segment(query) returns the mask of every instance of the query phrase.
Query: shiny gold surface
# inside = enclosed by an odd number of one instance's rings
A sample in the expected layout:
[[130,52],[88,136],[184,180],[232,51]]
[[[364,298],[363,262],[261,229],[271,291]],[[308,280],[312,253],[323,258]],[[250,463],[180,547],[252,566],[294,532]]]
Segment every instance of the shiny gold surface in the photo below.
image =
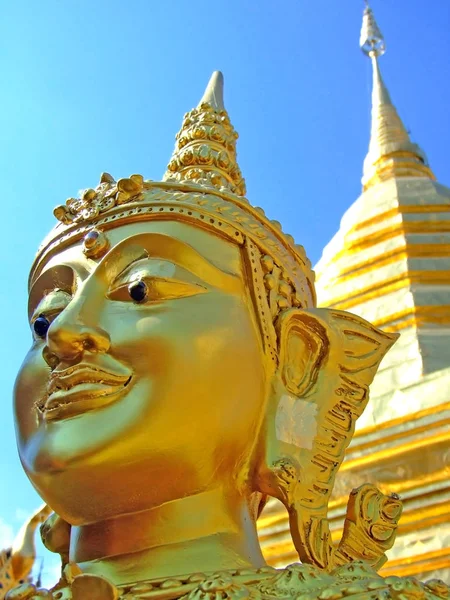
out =
[[[450,401],[448,402],[417,411],[408,413],[407,415],[371,426],[362,428],[355,432],[354,439],[357,445],[359,440],[357,439],[373,433],[379,434],[388,429],[393,427],[405,425],[412,421],[412,422],[416,422],[423,417],[427,417],[438,414],[445,411],[450,410]],[[355,443],[347,449],[347,454],[355,450]]]
[[[369,7],[365,12],[361,44],[373,63],[372,129],[368,154],[364,165],[363,192],[344,214],[339,229],[324,249],[317,267],[317,291],[319,305],[353,311],[382,329],[402,333],[398,345],[386,356],[372,387],[372,400],[362,419],[362,428],[357,431],[336,480],[329,506],[329,522],[333,539],[340,538],[344,516],[347,489],[367,481],[375,485],[385,494],[393,492],[401,494],[404,509],[397,533],[397,542],[388,553],[389,559],[380,572],[387,575],[449,578],[450,523],[448,509],[450,502],[449,436],[450,414],[448,407],[450,376],[449,344],[450,334],[450,254],[449,237],[450,189],[434,181],[423,151],[413,144],[393,104],[380,72],[379,58],[385,49],[384,40]],[[282,566],[296,556],[287,532],[287,518],[283,509],[271,502],[259,523],[263,552],[273,566]]]
[[362,236],[356,239],[348,240],[343,248],[335,255],[335,260],[347,255],[357,254],[361,251],[391,239],[397,236],[404,236],[405,234],[446,233],[450,232],[450,221],[441,220],[439,221],[412,221],[395,224],[376,231],[375,234]]
[[[408,508],[404,509],[398,530],[400,533],[413,530],[419,525],[430,524],[434,525],[448,522],[450,509],[447,502],[443,502],[419,510],[415,508],[409,513]],[[278,511],[262,517],[258,521],[258,527],[260,531],[259,538],[261,542],[268,541],[264,548],[264,557],[271,562],[279,562],[282,554],[282,548],[279,543],[271,545],[270,541],[274,538],[272,531],[265,531],[279,525],[286,527],[288,523],[288,514]],[[445,467],[427,478],[410,479],[403,481],[401,485],[396,483],[399,493],[405,492],[422,487],[425,485],[448,482],[448,471]],[[345,495],[331,500],[329,504],[329,510],[345,509],[348,500]],[[289,560],[295,560],[295,548],[290,540],[285,544],[290,556]],[[342,528],[341,526],[331,532],[333,540],[338,541],[342,535]],[[389,493],[389,485],[381,485],[385,494]]]
[[[392,576],[396,578],[405,577],[416,577],[423,574],[447,569],[450,565],[450,548],[446,547],[436,551],[413,555],[409,557],[392,560],[388,562],[386,566],[380,569],[379,574],[384,577],[388,577]],[[274,547],[273,555],[281,557],[284,562],[288,563],[296,560],[296,556],[295,551],[292,551],[292,545],[287,543],[285,549],[281,543]],[[444,520],[439,524],[445,524]],[[361,596],[361,599],[365,596]],[[441,597],[446,598],[446,596]]]
[[345,268],[341,271],[337,273],[335,279],[341,282],[347,282],[363,275],[377,271],[380,268],[401,261],[405,261],[412,258],[447,258],[450,254],[450,244],[406,244],[392,251],[381,254],[370,260],[355,264],[354,266]]
[[427,271],[422,270],[418,271],[409,270],[402,273],[395,277],[385,279],[380,282],[354,291],[354,295],[349,297],[348,293],[344,296],[333,298],[329,305],[341,310],[345,310],[381,296],[415,284],[434,285],[445,285],[449,283],[450,279],[450,271],[443,270]]
[[420,573],[446,569],[450,567],[450,548],[442,548],[441,550],[420,554],[410,558],[404,558],[390,561],[389,566],[382,569],[381,573],[386,576],[394,574],[400,577],[408,577],[415,576]]
[[426,156],[419,146],[411,142],[410,137],[392,102],[388,91],[381,75],[378,59],[385,51],[385,42],[371,9],[368,5],[364,13],[360,42],[361,50],[371,58],[373,69],[372,110],[372,123],[369,150],[364,163],[364,172],[362,180],[364,191],[375,185],[392,178],[409,177],[435,179],[434,175],[427,163]]
[[194,181],[208,187],[213,187],[219,189],[227,189],[240,196],[244,196],[246,192],[245,183],[236,160],[236,142],[238,135],[231,124],[223,103],[223,75],[219,72],[214,72],[203,97],[197,107],[185,115],[181,131],[176,135],[176,146],[164,177],[165,181]]
[[446,325],[450,324],[450,306],[446,305],[442,306],[436,305],[434,306],[417,306],[399,312],[380,319],[375,322],[376,326],[385,328],[389,331],[399,331],[408,327],[416,327],[427,324]]
[[437,434],[426,436],[421,436],[416,439],[400,445],[376,452],[374,452],[369,455],[348,460],[341,467],[342,472],[348,470],[359,467],[363,465],[366,466],[371,463],[378,463],[384,460],[389,460],[395,456],[401,455],[409,452],[413,450],[424,448],[433,444],[442,444],[445,448],[450,441],[450,431],[445,431]]
[[[316,309],[312,270],[302,248],[238,194],[244,191],[232,171],[212,169],[210,154],[195,145],[196,175],[185,169],[183,153],[204,129],[208,145],[216,134],[210,127],[225,123],[225,134],[232,132],[221,98],[222,77],[214,76],[198,109],[184,123],[170,172],[164,183],[147,182],[139,175],[117,181],[105,173],[98,187],[56,209],[58,224],[41,246],[30,275],[29,316],[35,339],[15,382],[15,414],[19,452],[25,470],[36,489],[55,512],[41,530],[46,547],[62,556],[63,577],[53,590],[38,592],[29,584],[8,593],[8,600],[42,597],[57,600],[180,598],[215,600],[219,598],[341,598],[345,596],[399,598],[436,598],[445,587],[440,583],[385,580],[376,574],[393,544],[402,505],[396,494],[385,495],[369,482],[350,492],[343,529],[336,536],[329,527],[328,508],[337,473],[354,432],[355,422],[367,406],[370,386],[382,358],[398,336],[380,331],[365,320],[340,310]],[[288,512],[290,533],[301,563],[277,572],[266,566],[257,537],[256,520],[269,496],[282,502]],[[87,235],[94,227],[104,237],[97,253]]]
[[368,219],[364,219],[357,223],[351,228],[349,230],[349,234],[383,222],[399,215],[410,214],[423,214],[446,213],[450,213],[450,205],[446,204],[434,204],[430,205],[400,205],[394,208],[387,210]]

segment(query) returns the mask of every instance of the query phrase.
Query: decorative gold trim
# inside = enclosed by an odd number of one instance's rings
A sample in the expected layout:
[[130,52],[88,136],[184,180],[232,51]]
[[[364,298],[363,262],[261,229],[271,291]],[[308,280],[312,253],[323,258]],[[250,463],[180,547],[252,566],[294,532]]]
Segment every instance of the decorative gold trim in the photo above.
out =
[[[211,579],[211,574],[205,573],[194,573],[187,575],[183,575],[176,578],[170,578],[166,577],[119,586],[120,598],[128,598],[137,600],[140,598],[145,599],[152,598],[152,600],[175,600],[181,597],[186,598],[198,587],[200,583]],[[276,571],[270,566],[266,566],[258,569],[243,569],[219,572],[215,577],[231,577],[234,583],[243,585],[250,584],[256,584],[276,575]],[[210,598],[209,593],[205,593],[199,597]],[[229,597],[225,595],[220,595],[218,597]],[[214,593],[213,598],[217,597]]]
[[[439,524],[448,523],[450,515],[450,505],[445,501],[419,510],[414,509],[408,511],[405,507],[399,523],[397,536],[404,535],[413,531],[420,531]],[[263,547],[265,557],[271,557],[272,550],[275,557],[281,549],[292,548],[293,555],[295,552],[294,547],[291,541],[288,542],[282,542],[278,545],[275,543],[269,546]],[[339,527],[331,531],[332,542],[336,542],[341,539],[343,532],[343,528]],[[260,535],[260,540],[269,539],[273,534]]]
[[[382,327],[387,331],[397,332],[408,327],[418,327],[424,324],[433,324],[450,325],[450,306],[416,306],[383,318],[373,321],[377,327]],[[405,319],[397,324],[393,322],[401,319]]]
[[[413,258],[448,258],[450,255],[450,244],[405,244],[405,245],[386,253],[364,261],[343,269],[330,280],[330,285],[346,282],[366,274],[393,263]],[[323,272],[325,273],[335,261],[334,257]],[[318,276],[319,281],[321,276]]]
[[[318,426],[313,443],[299,454],[280,459],[275,444],[271,444],[265,460],[270,470],[263,480],[264,488],[257,488],[283,501],[290,515],[290,529],[294,544],[302,562],[315,565],[329,570],[350,560],[360,560],[363,555],[372,567],[385,562],[384,554],[392,545],[402,506],[397,497],[385,497],[369,483],[352,491],[347,506],[346,525],[343,536],[337,548],[333,548],[327,522],[328,501],[331,495],[335,476],[351,438],[356,420],[368,402],[368,387],[372,381],[379,363],[396,338],[383,336],[366,321],[341,311],[317,310],[285,312],[277,319],[276,326],[280,342],[279,361],[283,368],[281,375],[285,391],[300,399],[307,394],[309,404],[317,403],[322,419]],[[290,342],[294,336],[309,354],[308,362],[298,366],[298,356]],[[304,479],[297,476],[297,465],[302,466],[308,464],[308,477]],[[326,368],[334,363],[334,355],[339,347],[338,369],[333,372]],[[325,377],[327,382],[327,393],[325,397],[319,386],[320,376]]]
[[[382,438],[383,439],[378,438],[369,442],[363,443],[349,447],[346,453],[347,456],[353,453],[363,451],[377,446],[382,441],[383,443],[392,442],[406,437],[417,436],[430,430],[430,424],[426,424],[410,430],[402,430]],[[450,425],[450,418],[446,418],[432,424],[433,429]]]
[[433,285],[450,285],[450,270],[437,270],[435,271],[407,271],[395,277],[383,280],[383,281],[354,291],[354,295],[349,298],[349,292],[336,298],[326,300],[324,306],[342,310],[346,310],[352,307],[357,306],[374,299],[379,299],[381,295],[386,295],[394,292],[414,284]]
[[368,454],[364,456],[344,461],[340,468],[340,472],[343,472],[362,467],[366,467],[371,464],[377,463],[392,457],[401,455],[425,447],[441,443],[450,441],[450,431],[446,432],[440,433],[418,439],[414,439],[396,447],[392,447]]
[[[177,135],[175,149],[168,165],[164,180],[187,181],[191,180],[201,183],[206,187],[214,186],[218,189],[225,188],[239,196],[244,196],[246,192],[245,182],[243,178],[236,159],[236,142],[238,135],[231,124],[228,114],[223,106],[214,106],[209,102],[202,100],[197,108],[193,109],[185,115],[181,129]],[[213,75],[211,83],[215,88],[221,88],[223,84],[223,76],[218,73]]]
[[420,523],[420,529],[425,529],[438,523],[447,522],[450,516],[450,506],[447,500],[420,509],[413,509],[410,511],[405,510],[402,516],[401,523],[399,527],[399,534],[404,534],[417,529]]
[[[375,433],[379,434],[381,431],[407,423],[413,422],[419,419],[445,411],[450,409],[450,402],[437,405],[411,413],[406,414],[400,417],[371,426],[364,427],[356,431],[353,438],[353,442],[358,438]],[[353,447],[360,447],[353,443],[346,452],[348,453]]]
[[232,194],[225,190],[220,191],[193,183],[159,182],[143,181],[141,176],[136,175],[114,182],[111,176],[104,174],[98,187],[94,190],[86,190],[80,199],[69,199],[66,204],[55,209],[60,222],[50,233],[39,250],[31,270],[29,284],[37,277],[46,261],[65,247],[82,239],[93,226],[103,231],[136,221],[172,219],[187,222],[195,222],[242,245],[247,237],[251,239],[263,254],[269,254],[295,288],[302,306],[315,306],[314,274],[303,247],[295,244],[292,236],[283,233],[278,222],[269,220],[262,209],[250,206],[247,199]]
[[[413,531],[417,531],[424,530],[430,527],[448,523],[450,515],[450,508],[447,501],[438,504],[419,511],[415,510],[409,512],[405,510],[400,521],[398,532],[398,536],[404,535]],[[268,563],[273,566],[281,561],[288,561],[296,559],[296,552],[291,540],[289,540],[262,546],[264,556]],[[394,569],[397,563],[401,565],[403,561],[408,561],[415,562],[418,557],[411,556],[406,559],[396,559],[387,563],[387,568],[392,567]],[[332,542],[335,542],[342,538],[343,529],[339,528],[331,531]],[[270,534],[266,536],[261,535],[260,540],[270,539]]]
[[[450,548],[444,548],[439,550],[392,560],[387,562],[379,572],[380,576],[396,576],[400,577],[407,576],[411,576],[432,571],[438,571],[442,569],[450,568]],[[290,542],[281,544],[274,548],[273,555],[268,553],[264,547],[264,556],[269,565],[275,566],[281,563],[288,563],[297,559],[297,555]]]
[[[391,492],[395,486],[395,492],[400,494],[404,492],[409,491],[428,485],[436,483],[448,482],[448,472],[445,468],[440,471],[429,475],[422,475],[418,478],[407,481],[395,481],[389,486],[380,485],[380,487],[385,494]],[[260,540],[270,539],[274,534],[272,533],[264,533],[265,529],[278,525],[282,523],[286,523],[286,529],[288,526],[288,516],[280,506],[280,512],[260,517],[258,521],[258,528]],[[341,496],[338,498],[332,499],[329,504],[329,510],[333,510],[345,507],[348,500],[348,496]],[[420,494],[417,498],[421,498]]]
[[389,561],[380,571],[380,575],[385,576],[396,576],[400,577],[407,576],[411,576],[432,571],[437,571],[443,569],[450,568],[450,549],[449,547],[409,557],[405,557]]
[[450,318],[448,319],[436,320],[430,321],[427,319],[420,319],[412,318],[407,321],[404,321],[395,325],[391,326],[384,327],[384,330],[391,332],[398,332],[409,327],[413,327],[417,328],[423,325],[432,323],[433,324],[450,325]]
[[404,153],[396,152],[388,155],[384,155],[373,165],[373,169],[376,170],[375,174],[363,182],[363,190],[364,192],[371,187],[393,178],[410,177],[418,177],[427,178],[433,180],[437,180],[431,169],[426,165],[420,163],[413,153]]
[[404,222],[392,226],[350,242],[344,243],[344,247],[334,255],[333,262],[335,262],[347,255],[355,254],[400,235],[416,233],[446,233],[450,232],[450,221],[413,221],[409,222]]
[[435,205],[400,205],[387,211],[378,214],[368,219],[361,221],[348,230],[347,235],[359,231],[367,227],[381,223],[395,216],[406,214],[430,214],[444,212],[450,212],[450,204],[437,204]]

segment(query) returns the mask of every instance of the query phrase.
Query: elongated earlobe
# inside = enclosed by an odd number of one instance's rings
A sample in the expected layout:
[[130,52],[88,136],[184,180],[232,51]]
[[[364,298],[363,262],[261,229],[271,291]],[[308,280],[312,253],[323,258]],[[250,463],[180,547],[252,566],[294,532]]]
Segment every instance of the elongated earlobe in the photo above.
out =
[[[267,414],[264,464],[259,472],[258,483],[260,490],[282,501],[289,512],[291,532],[296,549],[302,561],[327,569],[331,569],[350,560],[367,560],[377,568],[385,561],[384,552],[393,545],[401,505],[398,498],[388,498],[372,486],[363,486],[351,493],[343,537],[337,549],[333,547],[327,519],[328,502],[334,485],[335,477],[354,432],[355,422],[367,405],[370,385],[383,357],[398,336],[382,332],[357,316],[345,312],[326,309],[301,310],[292,309],[283,312],[277,321],[276,326],[279,343],[279,367],[273,381]],[[371,511],[363,511],[370,503]]]

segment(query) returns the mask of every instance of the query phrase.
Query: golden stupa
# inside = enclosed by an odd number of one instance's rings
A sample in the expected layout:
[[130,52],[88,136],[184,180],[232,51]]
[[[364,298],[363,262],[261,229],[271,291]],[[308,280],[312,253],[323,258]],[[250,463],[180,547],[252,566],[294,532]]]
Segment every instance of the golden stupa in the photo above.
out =
[[[29,276],[29,317],[35,340],[18,375],[15,388],[15,415],[19,452],[24,469],[37,491],[54,512],[40,531],[48,549],[62,556],[61,580],[49,591],[26,582],[7,593],[6,600],[120,600],[317,599],[432,599],[448,597],[449,588],[437,579],[422,584],[413,578],[383,577],[377,574],[393,544],[402,506],[397,494],[384,495],[370,482],[350,491],[343,533],[334,543],[326,514],[336,476],[356,425],[369,400],[369,387],[381,361],[399,335],[379,330],[363,318],[341,310],[316,307],[314,275],[303,248],[245,198],[245,184],[236,161],[236,135],[223,104],[223,75],[215,72],[199,105],[185,116],[164,180],[156,183],[137,174],[117,181],[103,173],[99,185],[55,208],[56,225],[40,247]],[[290,533],[300,562],[279,570],[265,564],[255,524],[269,497],[279,500],[288,512]]]
[[[371,400],[356,426],[356,430],[335,483],[329,506],[329,518],[332,540],[340,539],[346,508],[348,490],[370,481],[386,494],[400,493],[404,507],[395,542],[380,573],[385,576],[397,575],[450,580],[450,429],[448,392],[450,381],[450,189],[437,182],[422,148],[413,142],[394,105],[380,71],[380,57],[386,52],[385,41],[371,9],[366,7],[360,39],[361,49],[373,64],[372,115],[369,148],[363,167],[362,193],[343,215],[339,230],[325,247],[321,258],[315,268],[318,305],[353,312],[385,331],[401,333],[400,338],[384,359],[371,386]],[[258,523],[264,555],[273,566],[284,566],[296,558],[296,552],[291,540],[286,512],[277,502],[270,501]]]

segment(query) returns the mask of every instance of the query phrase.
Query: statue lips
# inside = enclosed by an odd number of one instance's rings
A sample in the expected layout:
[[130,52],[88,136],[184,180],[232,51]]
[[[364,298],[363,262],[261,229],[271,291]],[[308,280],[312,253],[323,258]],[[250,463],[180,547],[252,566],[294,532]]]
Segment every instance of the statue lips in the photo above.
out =
[[47,397],[42,406],[43,417],[47,420],[57,420],[73,416],[109,404],[117,399],[120,394],[125,390],[131,379],[131,374],[121,366],[121,373],[103,369],[96,365],[83,362],[65,369],[53,371],[47,390]]

